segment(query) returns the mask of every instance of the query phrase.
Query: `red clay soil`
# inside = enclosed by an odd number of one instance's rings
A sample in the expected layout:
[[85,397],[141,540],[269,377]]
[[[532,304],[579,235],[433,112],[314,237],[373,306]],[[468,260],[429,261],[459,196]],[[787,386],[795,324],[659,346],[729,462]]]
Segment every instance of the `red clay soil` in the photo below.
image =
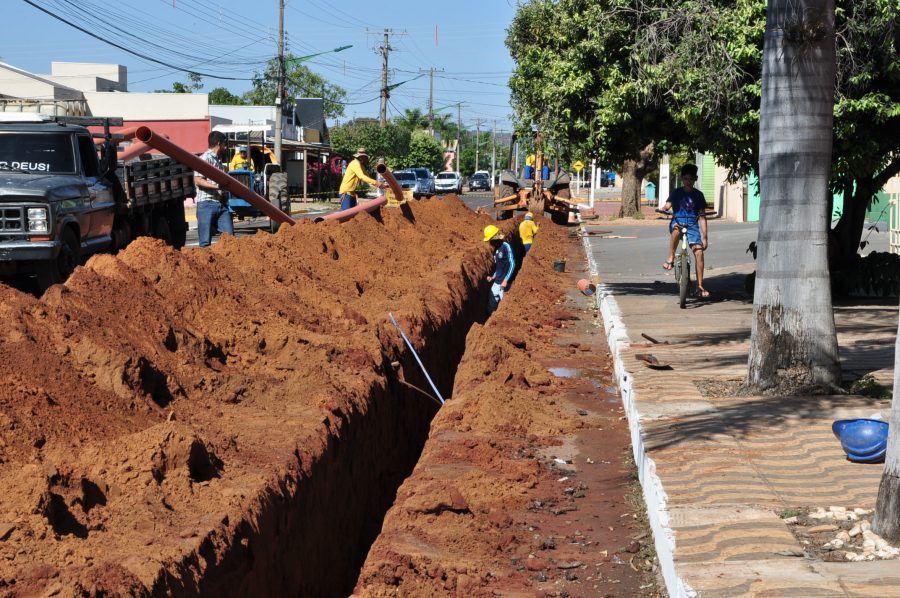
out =
[[[399,482],[411,470],[436,407],[404,382],[426,386],[387,315],[392,311],[425,357],[442,392],[449,395],[468,327],[480,314],[491,257],[479,234],[486,221],[452,197],[356,218],[346,224],[309,222],[244,239],[225,238],[212,248],[176,251],[152,239],[139,239],[117,256],[98,255],[39,300],[2,286],[0,349],[0,551],[0,595],[142,595],[346,595]],[[440,419],[487,433],[501,417],[510,435],[529,430],[532,444],[497,436],[498,446],[531,449],[575,425],[576,417],[559,418],[558,407],[509,403],[505,392],[495,415],[460,409],[472,401],[454,400]],[[539,484],[543,471],[536,460],[525,458],[502,466],[512,482],[490,489],[513,508],[521,504],[520,484]],[[491,355],[483,364],[484,376],[496,377],[496,363],[525,366],[524,357],[477,334],[474,341]],[[556,385],[534,364],[514,375],[511,390],[524,393],[526,382],[548,390]],[[477,435],[465,434],[484,459],[498,451]],[[478,380],[480,365],[470,359],[464,378],[469,388]]]
[[568,255],[570,269],[582,270],[583,250],[562,228],[542,222],[541,232],[510,292],[485,326],[474,325],[468,336],[466,352],[458,370],[453,397],[434,418],[428,441],[413,474],[404,482],[364,565],[354,596],[372,598],[394,597],[571,596],[657,596],[653,579],[643,572],[654,565],[644,546],[645,530],[627,497],[633,478],[628,464],[629,440],[624,414],[611,382],[609,354],[592,299],[572,293],[577,278],[588,276],[583,272],[556,274],[552,262]]

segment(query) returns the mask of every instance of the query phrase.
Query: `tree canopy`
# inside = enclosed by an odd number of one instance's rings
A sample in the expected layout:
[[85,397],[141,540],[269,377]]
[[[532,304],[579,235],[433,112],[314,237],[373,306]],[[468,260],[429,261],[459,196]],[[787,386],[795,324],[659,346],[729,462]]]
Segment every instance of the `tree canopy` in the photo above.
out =
[[374,119],[358,119],[343,125],[330,129],[331,144],[334,151],[345,156],[352,155],[359,147],[364,147],[373,159],[381,157],[386,159],[389,166],[394,168],[405,159],[410,149],[411,134],[409,130],[389,122],[385,127],[381,127],[378,121]]
[[[288,98],[299,97],[323,97],[325,106],[325,114],[327,118],[336,118],[344,115],[344,103],[347,97],[346,90],[329,82],[324,78],[301,64],[297,63],[298,57],[288,53],[285,57],[286,70],[285,75],[285,88]],[[264,71],[255,73],[253,77],[253,89],[243,95],[244,103],[259,105],[274,105],[277,93],[277,82],[278,64],[277,59],[273,59],[268,62]]]
[[542,140],[551,139],[560,141],[580,157],[597,157],[603,165],[614,166],[623,173],[623,214],[630,215],[638,209],[640,179],[655,166],[657,145],[664,140],[674,143],[684,142],[684,130],[668,113],[667,108],[648,87],[653,84],[633,68],[639,52],[635,33],[639,12],[619,0],[530,0],[519,6],[509,31],[507,45],[516,64],[510,85],[521,138],[532,135],[532,128],[536,126]]

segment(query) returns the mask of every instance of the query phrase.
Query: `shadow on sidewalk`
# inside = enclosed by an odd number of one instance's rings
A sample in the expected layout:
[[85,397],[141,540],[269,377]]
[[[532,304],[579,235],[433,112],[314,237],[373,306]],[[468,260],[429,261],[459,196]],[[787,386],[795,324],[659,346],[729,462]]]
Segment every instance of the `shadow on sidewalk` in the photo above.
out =
[[826,420],[821,425],[830,425],[829,412],[843,408],[880,408],[885,404],[882,400],[854,395],[823,395],[790,397],[779,396],[765,397],[754,396],[707,411],[648,424],[646,428],[646,444],[648,451],[659,450],[684,443],[715,439],[723,434],[733,436],[740,440],[753,434],[764,435],[792,420]]
[[[744,289],[745,273],[727,273],[718,275],[706,275],[704,285],[711,295],[710,299],[700,300],[692,298],[688,301],[686,309],[698,309],[713,303],[730,302],[737,302],[749,305],[752,304],[752,298]],[[659,278],[652,281],[640,281],[612,282],[607,285],[618,296],[661,296],[670,295],[677,300],[678,289],[673,276],[668,274],[660,273]],[[692,286],[697,285],[692,275]],[[677,313],[679,308],[675,307],[672,312]]]

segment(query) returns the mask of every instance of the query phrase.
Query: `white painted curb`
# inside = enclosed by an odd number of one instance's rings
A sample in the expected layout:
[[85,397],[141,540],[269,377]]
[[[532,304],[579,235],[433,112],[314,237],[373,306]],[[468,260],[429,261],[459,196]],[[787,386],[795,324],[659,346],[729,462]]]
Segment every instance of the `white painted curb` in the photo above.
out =
[[[631,345],[621,312],[610,288],[601,283],[596,294],[597,306],[602,315],[607,339],[614,361],[614,372],[628,421],[635,464],[637,468],[649,521],[654,540],[657,556],[669,596],[673,598],[695,598],[699,595],[677,574],[674,561],[675,547],[675,532],[670,528],[666,493],[656,471],[655,462],[647,456],[643,440],[644,436],[632,383],[632,373],[627,369],[622,358],[622,351]],[[597,266],[592,254],[589,240],[582,225],[582,238],[590,271],[593,277],[599,277]]]

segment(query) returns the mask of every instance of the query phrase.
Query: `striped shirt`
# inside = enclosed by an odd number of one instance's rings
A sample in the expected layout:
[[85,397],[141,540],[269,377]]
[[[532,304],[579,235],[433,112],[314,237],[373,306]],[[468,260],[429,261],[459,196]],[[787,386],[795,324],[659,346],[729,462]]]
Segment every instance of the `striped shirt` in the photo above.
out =
[[[203,188],[195,184],[196,192],[196,202],[213,201],[222,203],[216,191]],[[200,157],[200,159],[224,172],[225,170],[224,166],[217,156],[213,151],[208,149]],[[209,179],[201,173],[194,171],[194,178],[201,177]]]

